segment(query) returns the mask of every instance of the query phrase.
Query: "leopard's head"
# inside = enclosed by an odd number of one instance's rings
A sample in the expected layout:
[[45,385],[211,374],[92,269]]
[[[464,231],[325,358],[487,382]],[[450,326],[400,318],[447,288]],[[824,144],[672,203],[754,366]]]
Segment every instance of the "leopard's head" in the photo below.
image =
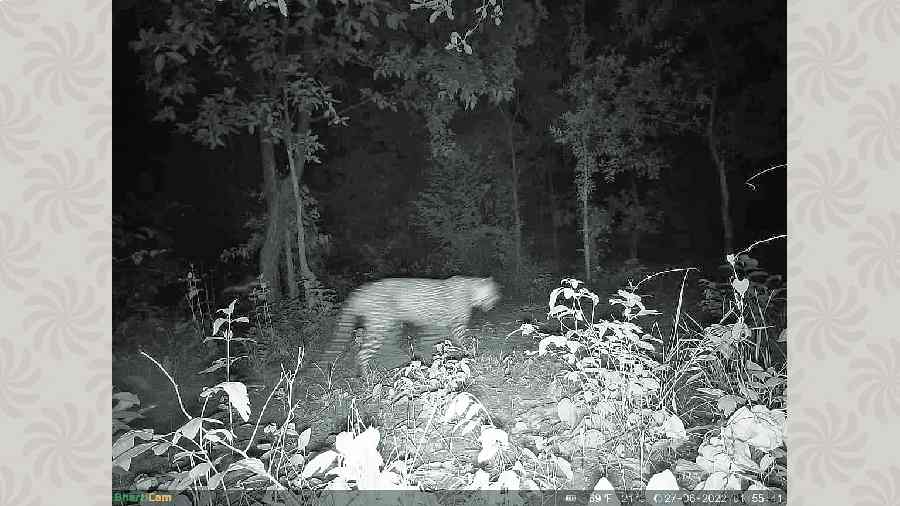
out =
[[494,281],[492,277],[480,278],[473,279],[473,285],[472,290],[474,307],[477,307],[484,311],[492,309],[500,300],[500,286]]

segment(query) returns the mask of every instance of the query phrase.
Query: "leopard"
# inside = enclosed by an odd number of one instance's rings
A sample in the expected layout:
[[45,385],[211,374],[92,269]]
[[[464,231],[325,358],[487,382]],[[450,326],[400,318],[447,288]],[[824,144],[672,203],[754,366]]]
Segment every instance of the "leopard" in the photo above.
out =
[[[492,277],[485,278],[457,276],[444,279],[418,278],[386,278],[364,284],[352,292],[345,301],[338,316],[334,334],[318,358],[317,363],[331,364],[355,342],[358,346],[356,357],[356,371],[365,376],[372,372],[372,359],[405,323],[423,330],[418,348],[430,349],[430,343],[449,337],[452,344],[457,344],[463,336],[474,309],[479,309],[486,312],[494,308],[500,299],[500,287]],[[363,327],[364,333],[354,332]]]

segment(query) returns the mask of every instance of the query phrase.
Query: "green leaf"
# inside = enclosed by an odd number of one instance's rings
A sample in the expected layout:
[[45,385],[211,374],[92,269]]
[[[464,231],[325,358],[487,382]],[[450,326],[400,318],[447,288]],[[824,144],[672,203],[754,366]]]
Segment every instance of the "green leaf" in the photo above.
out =
[[258,476],[267,476],[263,462],[256,458],[246,458],[233,463],[228,467],[227,472],[238,470],[247,470]]
[[177,52],[173,51],[170,51],[165,53],[169,58],[173,60],[177,63],[179,64],[183,64],[187,63],[187,60],[182,55]]
[[316,474],[329,468],[338,456],[338,453],[332,450],[328,450],[319,454],[308,462],[300,475],[304,478],[308,478]]
[[311,432],[311,428],[307,428],[307,429],[303,431],[299,438],[298,445],[298,450],[304,450],[308,444],[310,440]]
[[226,391],[229,402],[238,412],[241,417],[245,422],[248,421],[250,413],[250,402],[247,390],[246,385],[240,382],[224,382],[219,385]]
[[[193,418],[190,420],[177,430],[175,434],[176,438],[183,436],[189,439],[192,439],[196,436],[202,425],[202,418]],[[177,443],[178,439],[174,439],[172,443]]]
[[112,465],[118,466],[124,470],[129,471],[132,459],[142,454],[156,445],[156,442],[150,442],[141,444],[121,453],[117,457],[112,460]]

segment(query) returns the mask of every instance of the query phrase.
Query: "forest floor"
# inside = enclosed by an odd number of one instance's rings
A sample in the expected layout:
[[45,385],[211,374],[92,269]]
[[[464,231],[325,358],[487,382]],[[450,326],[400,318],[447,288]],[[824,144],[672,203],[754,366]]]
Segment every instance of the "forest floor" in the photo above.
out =
[[[575,389],[564,380],[565,364],[550,356],[535,356],[538,341],[517,331],[524,320],[540,321],[546,318],[546,305],[505,303],[489,313],[476,315],[466,341],[471,375],[460,390],[470,393],[483,407],[477,418],[509,434],[509,446],[493,461],[494,470],[510,467],[511,462],[530,460],[523,457],[523,450],[529,457],[559,455],[571,465],[570,473],[555,466],[532,466],[531,471],[546,483],[567,482],[566,489],[591,489],[599,477],[606,476],[618,488],[628,489],[654,470],[654,464],[638,455],[624,455],[619,439],[629,434],[612,435],[585,426],[584,421],[561,414],[559,402],[572,394]],[[476,462],[480,447],[476,431],[461,435],[459,425],[434,409],[435,397],[426,395],[430,388],[421,383],[416,395],[401,396],[403,373],[398,369],[381,371],[367,381],[353,374],[337,374],[329,379],[318,369],[305,366],[294,379],[291,399],[284,393],[269,398],[281,374],[281,366],[274,364],[265,371],[244,379],[250,394],[251,418],[247,424],[234,417],[239,447],[246,444],[255,430],[254,445],[269,439],[263,428],[272,423],[279,427],[290,417],[298,433],[311,428],[308,450],[312,453],[332,448],[338,433],[367,426],[378,426],[381,435],[379,449],[386,463],[403,460],[412,481],[432,490],[461,488],[471,481],[472,472],[484,467]],[[173,430],[186,422],[169,381],[143,356],[114,362],[114,378],[120,378],[118,388],[139,394],[143,405],[155,405],[138,426],[155,428],[158,433]],[[211,377],[194,374],[175,377],[190,415],[198,416],[201,408],[196,400],[202,387],[211,385]],[[171,465],[164,458],[149,454],[134,462],[129,473],[117,472],[114,482],[129,483],[140,473],[154,474]],[[195,356],[183,353],[160,361],[176,370],[199,370]],[[350,370],[349,355],[338,371]],[[260,418],[259,410],[265,405],[265,411]],[[447,405],[447,397],[437,402]]]

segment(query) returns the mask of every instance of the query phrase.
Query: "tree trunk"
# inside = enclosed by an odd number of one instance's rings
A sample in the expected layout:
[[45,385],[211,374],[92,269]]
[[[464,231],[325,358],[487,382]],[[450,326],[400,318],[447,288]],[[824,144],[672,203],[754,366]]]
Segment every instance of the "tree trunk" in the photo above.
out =
[[[303,176],[306,160],[306,146],[293,139],[288,144],[287,152],[290,170],[291,187],[293,191],[297,230],[297,243],[300,274],[304,284],[307,307],[311,307],[315,304],[313,288],[317,280],[309,265],[306,251],[304,219],[304,205],[300,189],[300,182]],[[309,128],[309,114],[305,111],[300,111],[295,130],[296,134],[306,136]]]
[[[260,128],[257,134],[260,141],[260,147],[263,175],[264,194],[267,206],[267,223],[264,241],[260,253],[260,271],[264,282],[268,284],[269,296],[273,301],[282,298],[282,289],[280,277],[280,266],[283,235],[282,230],[287,230],[283,223],[281,182],[277,175],[277,167],[274,146],[274,140]],[[280,47],[281,58],[286,55],[288,30],[287,17],[281,20],[282,37]],[[259,84],[263,90],[268,86],[266,82],[260,75]],[[274,89],[281,88],[283,79],[279,77]],[[290,255],[287,255],[287,261],[290,262]]]
[[283,243],[286,272],[286,281],[289,295],[292,299],[298,297],[299,294],[295,268],[293,258],[291,244],[291,237],[290,232],[287,227],[285,227],[283,237]]
[[558,231],[562,224],[561,212],[557,207],[557,203],[555,196],[552,171],[549,163],[546,166],[546,172],[548,188],[548,196],[551,212],[551,237],[552,243],[555,274],[559,274],[561,270],[560,253],[559,244]]
[[639,231],[636,229],[632,229],[629,239],[629,256],[631,260],[638,260],[638,247],[640,235]]
[[579,188],[580,198],[582,206],[582,228],[583,250],[583,257],[585,273],[585,283],[589,284],[591,281],[590,251],[591,251],[590,245],[589,196],[590,196],[589,185],[586,183]]
[[714,166],[718,176],[721,201],[720,209],[723,228],[724,250],[726,256],[733,253],[734,232],[730,216],[730,195],[727,178],[727,169],[718,149],[718,140],[715,131],[715,118],[718,93],[718,85],[714,83],[713,87],[708,120],[706,131],[708,146]]
[[260,130],[258,134],[263,172],[263,189],[268,211],[265,235],[259,258],[260,269],[264,282],[268,284],[270,298],[277,301],[282,295],[279,272],[281,234],[280,229],[281,222],[280,197],[273,142]]
[[515,245],[514,258],[516,279],[519,279],[521,273],[522,255],[522,222],[519,203],[519,194],[518,190],[519,180],[519,176],[514,139],[514,131],[515,109],[511,118],[500,108],[501,114],[506,122],[507,126],[507,135],[509,146],[511,159],[512,193],[512,207],[514,222],[514,237]]

